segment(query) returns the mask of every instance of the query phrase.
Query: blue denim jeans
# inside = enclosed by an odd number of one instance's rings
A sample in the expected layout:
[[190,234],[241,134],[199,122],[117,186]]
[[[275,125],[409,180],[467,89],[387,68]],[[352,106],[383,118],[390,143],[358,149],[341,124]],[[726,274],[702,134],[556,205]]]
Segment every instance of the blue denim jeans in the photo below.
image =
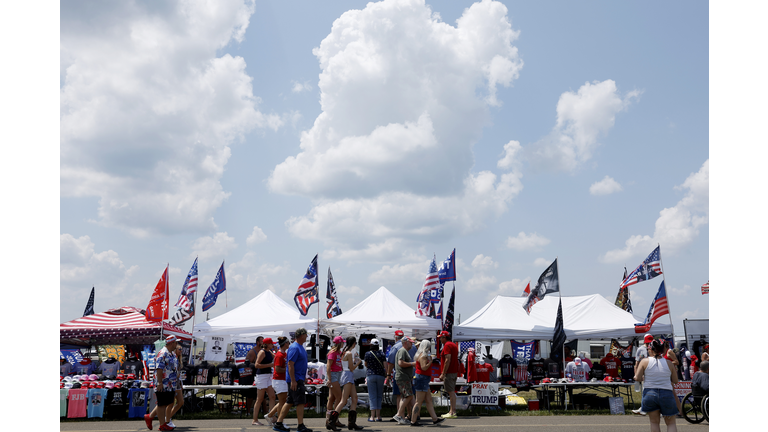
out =
[[672,390],[660,389],[655,389],[645,388],[643,391],[641,406],[642,410],[647,413],[660,410],[662,416],[673,416],[679,413],[676,405],[674,392]]
[[380,410],[382,404],[384,385],[384,381],[385,377],[380,375],[367,375],[367,382],[370,406],[370,410]]

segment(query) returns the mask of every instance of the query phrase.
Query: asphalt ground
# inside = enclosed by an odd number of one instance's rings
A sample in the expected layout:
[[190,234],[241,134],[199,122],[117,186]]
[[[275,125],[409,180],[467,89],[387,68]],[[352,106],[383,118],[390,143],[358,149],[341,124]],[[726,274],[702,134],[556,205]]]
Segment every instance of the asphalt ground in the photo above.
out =
[[[595,432],[646,432],[650,430],[649,418],[633,415],[612,415],[582,416],[568,415],[564,416],[499,416],[465,417],[446,420],[436,427],[425,421],[425,427],[416,428],[385,421],[381,423],[371,423],[364,417],[357,424],[365,427],[364,431],[383,431],[387,432],[443,429],[447,431],[488,432],[502,431],[531,432],[575,430]],[[176,431],[272,431],[268,426],[251,426],[251,419],[217,419],[215,420],[175,420]],[[77,432],[81,431],[96,432],[125,432],[148,431],[142,419],[130,421],[76,422],[60,423],[60,431]],[[694,426],[683,419],[677,419],[677,427],[679,431],[710,431],[707,420]],[[324,418],[305,419],[305,425],[317,432],[325,432]],[[297,423],[295,418],[288,418],[285,423],[292,431],[296,430]],[[154,431],[158,429],[158,424],[155,420]],[[662,420],[662,431],[667,429]],[[341,419],[345,424],[347,419]]]

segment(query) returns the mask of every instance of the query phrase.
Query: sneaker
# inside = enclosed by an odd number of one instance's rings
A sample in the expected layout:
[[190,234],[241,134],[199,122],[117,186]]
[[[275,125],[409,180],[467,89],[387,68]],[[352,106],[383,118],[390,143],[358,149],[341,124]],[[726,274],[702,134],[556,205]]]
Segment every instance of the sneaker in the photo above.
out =
[[174,428],[176,427],[174,423],[171,421],[170,420],[167,424],[170,428]]
[[437,420],[433,421],[433,425],[436,425],[444,421],[446,419],[442,418],[438,418]]
[[633,413],[636,414],[644,416],[647,414],[640,408],[638,409],[632,410]]
[[274,422],[271,419],[268,414],[265,414],[264,417],[267,423],[267,426],[273,426]]
[[274,431],[285,432],[289,432],[290,430],[290,429],[286,427],[281,423],[275,423],[272,428]]
[[152,419],[149,414],[147,414],[143,416],[148,429],[151,430],[153,430]]
[[302,423],[303,424],[298,425],[297,432],[313,432],[313,430],[308,428]]
[[457,417],[457,415],[455,414],[446,413],[446,414],[442,416],[442,418],[447,419],[456,419]]
[[417,420],[416,422],[413,422],[409,425],[412,427],[420,427],[424,425],[422,424]]
[[175,429],[171,427],[166,423],[167,424],[162,424],[159,428],[160,431],[171,431]]
[[403,418],[396,414],[396,415],[392,417],[392,421],[397,422],[399,425],[403,419]]

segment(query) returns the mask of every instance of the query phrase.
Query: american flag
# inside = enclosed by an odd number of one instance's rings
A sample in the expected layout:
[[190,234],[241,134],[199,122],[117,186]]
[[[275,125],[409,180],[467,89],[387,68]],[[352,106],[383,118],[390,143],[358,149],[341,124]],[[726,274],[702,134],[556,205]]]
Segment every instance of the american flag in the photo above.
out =
[[631,273],[621,283],[620,288],[628,287],[642,281],[649,280],[662,274],[660,259],[660,246],[657,246],[649,256]]
[[198,263],[196,258],[183,285],[180,296],[175,305],[176,307],[180,307],[185,310],[192,311],[194,307],[194,296],[196,292],[198,283]]
[[635,324],[635,333],[645,333],[649,331],[655,320],[664,315],[669,314],[669,311],[664,281],[663,280],[655,297],[650,307],[648,314],[644,323],[640,324]]
[[420,293],[417,299],[417,309],[415,312],[415,316],[428,316],[435,317],[434,309],[430,308],[436,303],[439,303],[441,298],[440,293],[440,287],[441,287],[435,258],[433,257],[430,267],[429,273],[426,276],[424,284]]
[[341,314],[342,312],[341,308],[340,308],[333,278],[329,266],[328,272],[327,291],[326,295],[327,303],[327,308],[326,312],[329,319]]
[[701,286],[701,289],[702,295],[705,294],[709,294],[709,281]]
[[294,301],[302,316],[306,316],[311,305],[319,302],[317,284],[318,286],[318,269],[317,260],[318,256],[316,255],[311,262],[302,280],[294,297]]
[[237,343],[237,342],[233,344],[234,348],[235,364],[239,365],[245,362],[246,355],[255,345],[255,343]]
[[472,340],[473,341],[465,341],[459,342],[459,355],[460,359],[463,355],[463,354],[467,352],[469,348],[471,348],[475,349],[476,347],[476,341]]

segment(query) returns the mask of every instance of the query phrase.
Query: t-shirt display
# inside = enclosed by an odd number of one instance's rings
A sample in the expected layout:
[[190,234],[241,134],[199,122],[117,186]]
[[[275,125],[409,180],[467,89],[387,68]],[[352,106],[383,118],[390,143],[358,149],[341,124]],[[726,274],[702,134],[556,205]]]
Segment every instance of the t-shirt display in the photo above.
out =
[[87,410],[87,414],[88,418],[102,418],[103,416],[107,393],[109,391],[103,388],[101,389],[89,389],[87,395],[87,401],[88,405]]
[[490,378],[490,382],[494,382],[498,381],[497,373],[497,369],[499,366],[499,361],[496,359],[490,357],[490,356],[485,359],[486,364],[490,364],[492,367],[492,371],[491,369],[489,380]]
[[517,382],[528,382],[528,365],[529,361],[523,357],[517,357],[516,361],[517,365],[515,369],[514,380]]
[[478,381],[477,376],[476,368],[477,366],[476,361],[476,357],[474,349],[468,351],[466,364],[467,376],[467,381],[470,383]]
[[448,341],[444,345],[441,352],[440,359],[441,365],[445,365],[445,355],[451,355],[451,360],[446,373],[454,373],[458,374],[459,372],[458,346],[454,342]]
[[531,374],[531,379],[539,381],[543,379],[547,376],[547,372],[545,368],[545,362],[542,358],[537,359],[535,358],[530,360],[528,365],[528,369]]
[[217,372],[219,385],[234,385],[234,380],[239,378],[238,372],[236,367],[229,361],[224,361],[218,368]]
[[82,418],[87,416],[87,395],[88,389],[70,389],[68,393],[69,404],[68,405],[67,418]]
[[138,360],[134,357],[131,357],[122,364],[122,369],[125,374],[134,373],[138,379],[142,375],[144,367],[142,362]]
[[560,378],[561,376],[560,363],[557,361],[549,358],[544,360],[547,376],[549,378]]
[[637,362],[641,361],[644,358],[648,357],[648,353],[647,349],[645,345],[643,345],[638,348],[636,352],[635,358]]
[[142,418],[147,412],[147,405],[149,397],[149,389],[131,388],[128,395],[129,402],[128,415],[129,418]]
[[621,378],[628,380],[634,380],[635,368],[635,362],[634,358],[622,356],[621,359]]
[[601,365],[605,366],[605,373],[613,378],[618,378],[619,374],[619,361],[610,353],[600,361]]
[[196,385],[212,385],[213,382],[213,378],[216,374],[216,366],[211,365],[204,361],[197,368],[195,372],[196,377],[195,382]]
[[606,372],[606,367],[603,365],[598,363],[593,366],[590,373],[591,377],[596,379],[599,380],[603,380],[605,376]]
[[86,374],[88,375],[93,374],[96,369],[96,364],[89,359],[85,359],[80,362],[73,364],[73,370],[75,374],[80,375]]
[[588,381],[588,377],[590,369],[586,363],[582,362],[578,365],[574,362],[569,362],[566,366],[565,373],[567,377],[568,373],[575,382],[583,382]]
[[253,365],[250,362],[246,361],[237,366],[237,370],[239,378],[239,385],[253,385],[255,372]]
[[62,364],[60,364],[60,376],[67,376],[73,373],[72,370],[72,364],[66,361]]
[[60,417],[65,417],[67,414],[67,400],[69,389],[63,388],[65,389],[60,389]]
[[503,358],[499,360],[499,365],[501,376],[501,383],[509,383],[514,381],[514,372],[517,366],[517,361],[508,354],[505,354]]
[[128,405],[128,389],[118,388],[108,389],[106,403],[106,414],[108,418],[118,419],[125,418],[127,413],[126,409]]
[[115,358],[110,358],[101,363],[99,368],[102,374],[109,379],[114,379],[116,376],[120,368],[120,364]]

